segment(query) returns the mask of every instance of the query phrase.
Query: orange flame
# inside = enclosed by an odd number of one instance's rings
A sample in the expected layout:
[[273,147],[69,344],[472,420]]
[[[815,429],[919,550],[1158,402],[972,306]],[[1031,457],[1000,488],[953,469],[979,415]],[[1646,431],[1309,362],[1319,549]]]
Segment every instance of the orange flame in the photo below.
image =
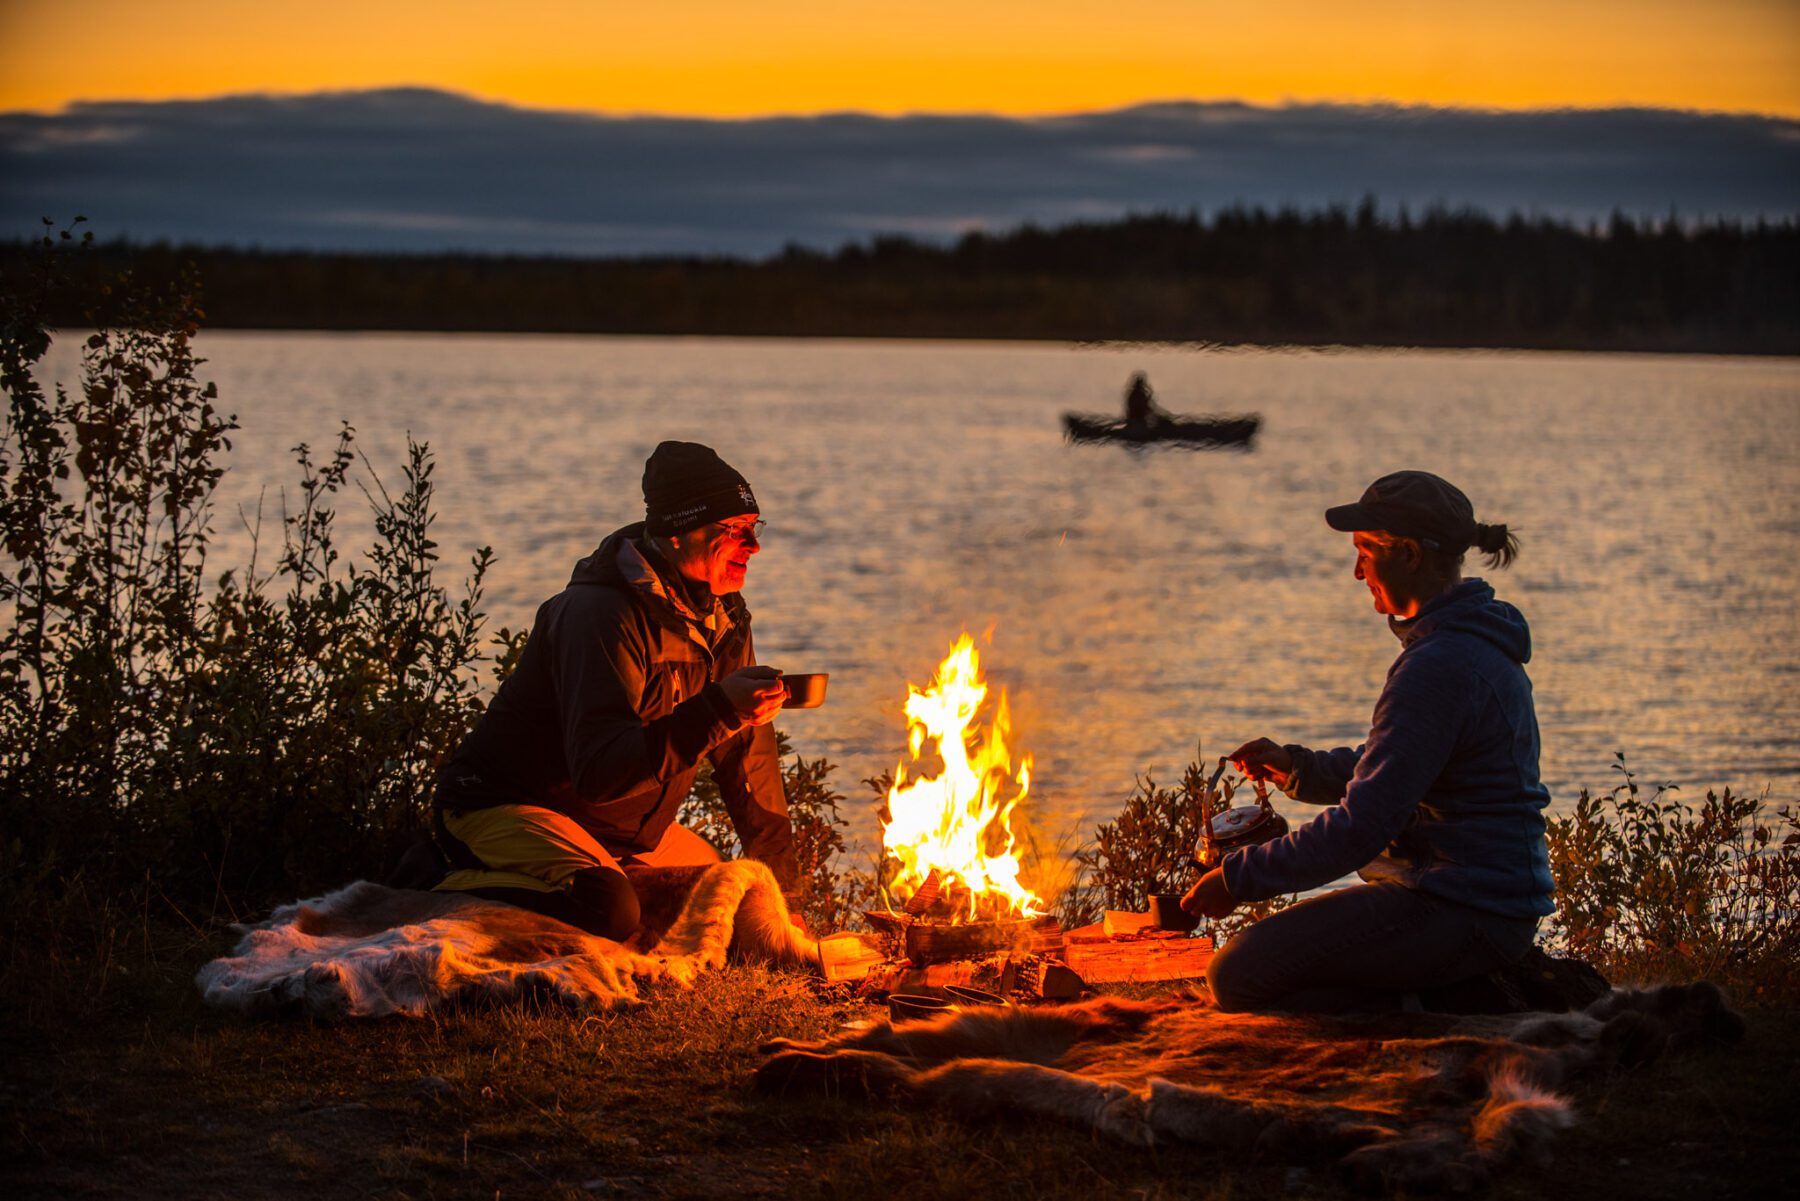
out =
[[966,901],[966,920],[1043,914],[1038,897],[1021,883],[1011,816],[1029,792],[1031,756],[1021,754],[1016,778],[1006,741],[1011,723],[1004,690],[998,698],[991,727],[985,732],[974,722],[988,694],[972,639],[965,632],[940,666],[932,683],[923,690],[910,686],[905,708],[912,760],[917,763],[927,740],[933,742],[944,767],[940,775],[907,781],[904,762],[897,767],[889,794],[883,833],[884,850],[900,867],[889,891],[902,902],[915,893],[935,868],[944,893]]

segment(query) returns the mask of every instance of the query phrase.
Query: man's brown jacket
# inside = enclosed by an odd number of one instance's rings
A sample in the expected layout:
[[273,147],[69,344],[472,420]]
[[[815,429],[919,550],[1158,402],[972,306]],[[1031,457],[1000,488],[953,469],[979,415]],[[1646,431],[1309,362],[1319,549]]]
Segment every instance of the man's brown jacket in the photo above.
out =
[[436,801],[440,807],[457,813],[511,802],[538,805],[568,814],[620,858],[655,848],[687,796],[702,759],[711,759],[720,793],[747,854],[768,864],[784,888],[794,887],[797,868],[773,726],[745,726],[717,682],[754,661],[749,610],[736,594],[702,600],[646,540],[641,522],[617,531],[577,565],[567,588],[541,605],[519,663],[443,772]]

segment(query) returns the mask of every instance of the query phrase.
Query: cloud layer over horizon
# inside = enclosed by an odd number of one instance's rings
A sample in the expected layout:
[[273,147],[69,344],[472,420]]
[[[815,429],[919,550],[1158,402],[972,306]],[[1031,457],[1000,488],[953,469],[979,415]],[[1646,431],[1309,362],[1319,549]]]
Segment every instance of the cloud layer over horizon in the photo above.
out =
[[1138,211],[1208,212],[1234,205],[1314,208],[1375,195],[1386,209],[1441,205],[1589,220],[1611,213],[1757,219],[1800,215],[1800,122],[1780,118],[1641,109],[1512,112],[1308,104],[1266,109],[1241,104],[1184,102],[1057,117],[819,115],[737,121],[613,116],[512,107],[425,88],[157,102],[87,102],[56,114],[0,112],[0,238],[31,237],[42,219],[87,215],[98,237],[323,250],[524,252],[578,255],[769,254],[792,242],[824,249],[885,233],[944,240],[968,230],[1111,219]]

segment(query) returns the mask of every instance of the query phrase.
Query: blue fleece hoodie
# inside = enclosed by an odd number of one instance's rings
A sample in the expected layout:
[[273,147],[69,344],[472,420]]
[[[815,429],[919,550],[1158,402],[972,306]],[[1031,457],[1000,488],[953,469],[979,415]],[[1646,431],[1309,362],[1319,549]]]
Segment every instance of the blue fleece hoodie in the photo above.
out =
[[1296,799],[1332,807],[1278,841],[1233,852],[1223,863],[1226,884],[1237,901],[1252,901],[1319,887],[1354,870],[1367,882],[1397,882],[1458,903],[1509,917],[1537,917],[1554,911],[1543,812],[1550,798],[1538,775],[1539,737],[1530,683],[1522,666],[1530,659],[1530,631],[1523,616],[1480,579],[1468,579],[1426,604],[1411,621],[1389,620],[1403,646],[1375,706],[1370,733],[1362,747],[1317,751],[1291,745],[1295,768],[1287,789]]

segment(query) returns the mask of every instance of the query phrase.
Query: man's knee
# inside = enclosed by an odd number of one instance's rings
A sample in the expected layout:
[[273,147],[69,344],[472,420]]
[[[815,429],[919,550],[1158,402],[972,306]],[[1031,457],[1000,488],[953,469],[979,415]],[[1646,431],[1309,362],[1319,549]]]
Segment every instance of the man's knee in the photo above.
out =
[[678,824],[668,828],[655,848],[648,852],[637,855],[634,861],[647,866],[664,867],[703,866],[723,861],[716,847],[696,832]]
[[576,873],[572,880],[568,895],[574,925],[596,936],[620,942],[625,941],[638,931],[641,921],[640,903],[635,890],[622,872],[608,869],[590,869]]
[[639,900],[632,886],[621,872],[608,869],[592,869],[576,873],[566,889],[547,891],[517,887],[491,885],[462,889],[470,895],[503,902],[558,920],[595,936],[621,942],[627,940],[638,930],[641,920]]

